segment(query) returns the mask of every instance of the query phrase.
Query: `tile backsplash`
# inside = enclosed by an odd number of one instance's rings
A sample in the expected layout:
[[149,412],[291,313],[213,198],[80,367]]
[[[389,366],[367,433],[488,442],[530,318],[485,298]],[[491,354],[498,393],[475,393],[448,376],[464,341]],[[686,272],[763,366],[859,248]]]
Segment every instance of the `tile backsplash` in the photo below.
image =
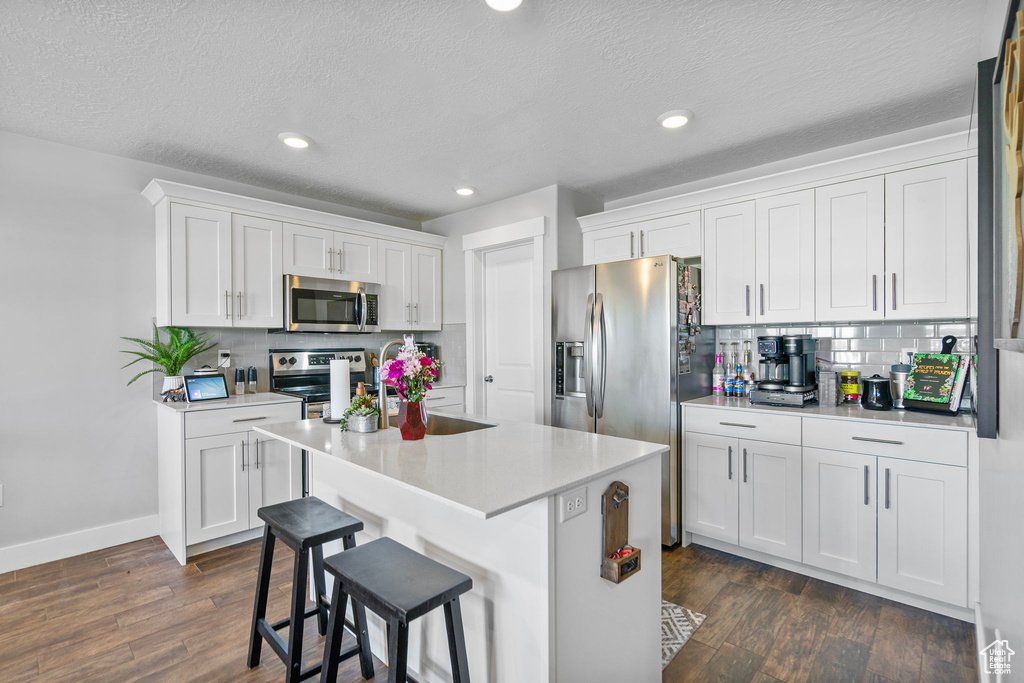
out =
[[759,335],[809,334],[819,340],[818,357],[833,362],[835,371],[856,370],[864,377],[876,374],[888,376],[891,365],[905,361],[907,355],[901,351],[910,350],[921,353],[941,351],[941,339],[949,334],[958,338],[956,353],[970,353],[974,325],[968,320],[925,322],[891,322],[854,325],[828,324],[793,327],[761,327],[757,326],[719,327],[715,329],[716,342],[715,353],[719,352],[719,342],[726,342],[727,348],[732,341],[740,342],[738,349],[742,352],[744,340],[751,340],[752,361],[757,364],[756,340]]

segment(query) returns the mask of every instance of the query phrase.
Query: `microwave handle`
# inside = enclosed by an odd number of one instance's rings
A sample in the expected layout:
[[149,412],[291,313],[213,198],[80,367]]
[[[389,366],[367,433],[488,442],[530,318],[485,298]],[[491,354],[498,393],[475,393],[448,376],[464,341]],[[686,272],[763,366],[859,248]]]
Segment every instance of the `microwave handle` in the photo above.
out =
[[364,331],[367,320],[367,296],[364,288],[360,287],[358,291],[360,299],[360,324],[359,322],[360,331]]

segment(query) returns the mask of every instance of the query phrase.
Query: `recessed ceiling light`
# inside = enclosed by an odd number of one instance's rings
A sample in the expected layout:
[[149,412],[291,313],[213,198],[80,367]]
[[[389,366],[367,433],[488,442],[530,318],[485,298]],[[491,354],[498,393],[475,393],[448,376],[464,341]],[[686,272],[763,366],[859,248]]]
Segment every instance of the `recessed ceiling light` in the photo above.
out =
[[278,138],[285,144],[296,149],[303,149],[309,147],[310,143],[308,139],[298,133],[284,132],[279,134]]
[[521,5],[522,0],[485,0],[487,5],[492,9],[501,12],[506,12],[514,10]]
[[474,194],[476,190],[472,187],[466,186],[453,188],[457,195],[464,196],[470,196]]
[[693,112],[688,110],[673,110],[664,113],[658,117],[658,121],[663,127],[671,129],[684,126],[689,122],[693,120],[694,116]]

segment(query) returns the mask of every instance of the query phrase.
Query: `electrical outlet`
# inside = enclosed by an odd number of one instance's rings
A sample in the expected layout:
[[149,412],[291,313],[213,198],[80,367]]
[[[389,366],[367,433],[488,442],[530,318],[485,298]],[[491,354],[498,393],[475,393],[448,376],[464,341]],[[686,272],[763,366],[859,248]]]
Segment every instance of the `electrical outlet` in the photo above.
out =
[[587,488],[584,487],[579,489],[562,494],[558,497],[560,512],[560,522],[564,522],[582,514],[587,511]]
[[230,367],[231,351],[227,349],[218,349],[218,368],[226,368]]

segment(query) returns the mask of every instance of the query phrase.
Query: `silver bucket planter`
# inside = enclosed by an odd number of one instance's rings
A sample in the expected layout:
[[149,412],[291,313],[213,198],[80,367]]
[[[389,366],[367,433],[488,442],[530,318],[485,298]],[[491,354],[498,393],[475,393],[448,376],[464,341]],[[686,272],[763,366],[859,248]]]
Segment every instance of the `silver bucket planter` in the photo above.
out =
[[347,418],[347,431],[361,433],[371,433],[378,431],[378,423],[379,415],[352,415]]

